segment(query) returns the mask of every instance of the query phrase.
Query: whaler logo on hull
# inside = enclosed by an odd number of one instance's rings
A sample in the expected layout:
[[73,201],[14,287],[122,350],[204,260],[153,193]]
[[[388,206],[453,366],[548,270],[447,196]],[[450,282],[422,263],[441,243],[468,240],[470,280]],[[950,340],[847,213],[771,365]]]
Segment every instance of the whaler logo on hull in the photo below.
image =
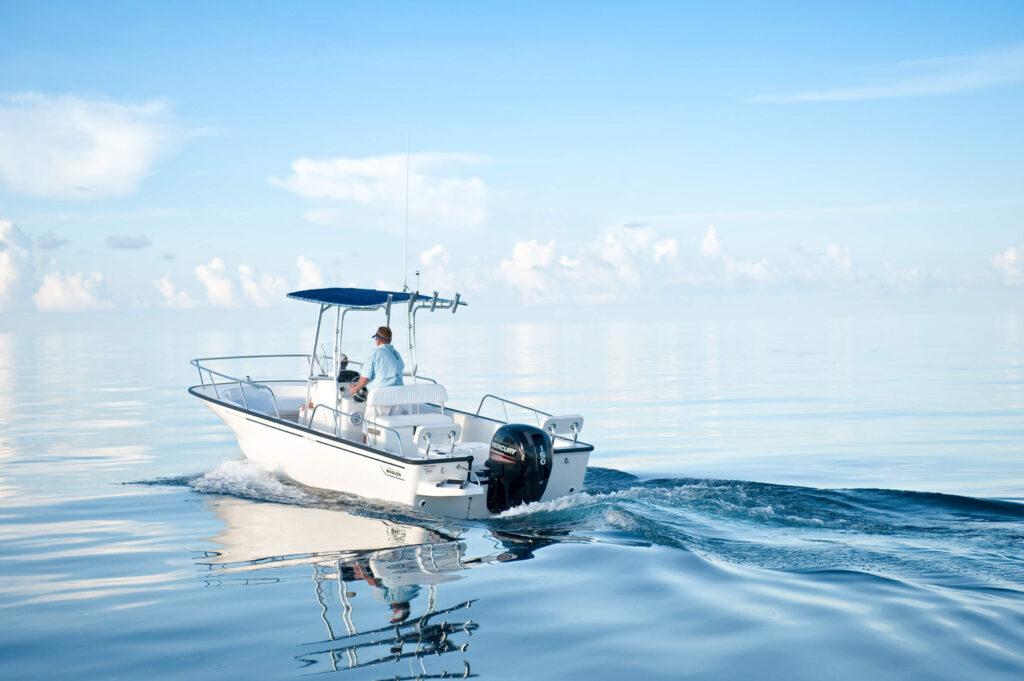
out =
[[392,467],[386,466],[381,466],[381,470],[385,475],[401,480],[403,479],[402,471],[398,469]]

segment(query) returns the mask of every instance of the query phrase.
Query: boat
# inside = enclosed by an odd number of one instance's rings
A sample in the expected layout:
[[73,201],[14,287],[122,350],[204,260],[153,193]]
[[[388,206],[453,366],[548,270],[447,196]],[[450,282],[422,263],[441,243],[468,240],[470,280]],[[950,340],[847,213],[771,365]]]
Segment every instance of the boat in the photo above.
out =
[[[350,494],[457,519],[486,519],[523,503],[549,501],[581,490],[593,446],[579,440],[584,418],[577,414],[557,415],[492,394],[483,394],[474,413],[449,407],[446,386],[418,372],[416,356],[416,320],[419,312],[454,314],[467,304],[457,292],[451,299],[417,292],[351,288],[324,288],[290,292],[288,298],[315,304],[319,310],[311,354],[208,357],[191,360],[201,381],[187,390],[213,411],[233,431],[246,458],[275,475],[307,486]],[[390,327],[392,313],[405,308],[410,368],[403,376],[403,385],[372,388],[363,400],[348,389],[359,376],[343,350],[353,344],[345,336],[346,317],[353,314],[382,314],[384,325]],[[285,360],[297,363],[295,373],[282,378],[263,378],[253,369],[258,365]]]

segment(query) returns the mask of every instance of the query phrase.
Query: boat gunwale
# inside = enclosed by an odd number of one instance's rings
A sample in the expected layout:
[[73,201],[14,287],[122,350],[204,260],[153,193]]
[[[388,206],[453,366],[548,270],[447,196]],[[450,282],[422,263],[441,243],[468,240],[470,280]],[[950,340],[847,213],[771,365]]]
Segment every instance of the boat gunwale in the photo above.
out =
[[[193,385],[188,388],[188,392],[196,398],[228,408],[246,415],[255,417],[299,432],[290,434],[298,436],[308,434],[363,451],[355,451],[354,453],[371,458],[366,452],[410,465],[431,465],[448,462],[454,463],[463,461],[472,463],[473,456],[452,456],[441,458],[422,459],[420,458],[412,459],[374,448],[365,444],[343,439],[334,435],[315,430],[297,423],[245,408],[218,398],[208,396],[196,390],[209,387],[205,385]],[[594,451],[594,446],[583,442],[578,442],[569,447],[553,448],[553,454],[568,454]],[[502,421],[452,408],[445,407],[445,412],[453,412],[505,425]],[[431,405],[440,409],[439,405]]]

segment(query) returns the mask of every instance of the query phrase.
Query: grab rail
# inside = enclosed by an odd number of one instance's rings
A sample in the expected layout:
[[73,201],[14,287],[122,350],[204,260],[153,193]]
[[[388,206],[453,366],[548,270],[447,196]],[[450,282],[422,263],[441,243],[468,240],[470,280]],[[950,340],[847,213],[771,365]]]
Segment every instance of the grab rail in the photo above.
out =
[[315,430],[314,426],[317,410],[322,408],[330,412],[334,415],[334,435],[341,440],[341,432],[340,425],[338,421],[338,416],[349,417],[354,417],[362,426],[363,435],[368,437],[367,424],[392,432],[397,439],[399,446],[399,453],[403,458],[407,458],[404,449],[404,444],[399,433],[396,429],[368,420],[363,415],[356,413],[348,413],[323,404],[318,404],[314,406],[309,419],[309,428]]
[[[200,358],[191,360],[191,364],[197,368],[202,387],[207,387],[207,379],[213,388],[217,398],[221,399],[219,392],[218,383],[214,380],[214,376],[222,378],[228,383],[233,383],[238,385],[243,407],[249,410],[245,393],[245,385],[257,390],[265,390],[269,392],[273,403],[276,417],[280,419],[280,412],[275,393],[271,387],[262,383],[253,382],[248,375],[243,379],[223,373],[202,365],[203,362],[227,360],[257,359],[301,358],[313,362],[309,355],[301,354],[281,354],[277,355],[250,355]],[[207,374],[204,379],[204,370]]]
[[509,419],[507,411],[507,405],[511,405],[534,413],[539,427],[541,423],[540,416],[551,417],[552,414],[492,394],[487,394],[482,397],[475,415],[480,417],[480,413],[485,402],[488,398],[501,402],[505,416],[505,423],[509,424]]

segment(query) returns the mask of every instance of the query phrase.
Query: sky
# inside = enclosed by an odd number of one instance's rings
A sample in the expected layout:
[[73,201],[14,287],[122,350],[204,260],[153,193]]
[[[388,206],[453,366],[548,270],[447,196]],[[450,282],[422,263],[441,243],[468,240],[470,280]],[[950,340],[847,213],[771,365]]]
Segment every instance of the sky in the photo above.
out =
[[170,3],[3,3],[0,40],[0,327],[64,315],[238,315],[283,306],[288,291],[325,285],[458,291],[473,305],[538,319],[657,306],[674,311],[816,307],[831,313],[857,303],[976,307],[1021,312],[1024,304],[1024,6],[1019,2],[939,3],[433,2]]

